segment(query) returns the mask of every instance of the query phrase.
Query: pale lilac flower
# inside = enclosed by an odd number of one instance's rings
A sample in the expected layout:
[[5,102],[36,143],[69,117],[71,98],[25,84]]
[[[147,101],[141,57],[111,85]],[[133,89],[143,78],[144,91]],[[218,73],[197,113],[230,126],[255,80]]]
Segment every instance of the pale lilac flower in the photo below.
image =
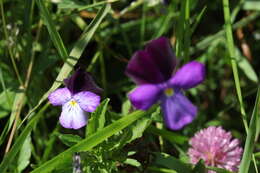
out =
[[[227,132],[220,127],[211,126],[207,128],[200,131],[196,133],[194,137],[190,139],[189,143],[191,147],[188,151],[189,158],[192,164],[196,164],[200,159],[204,160],[205,164],[209,166],[217,167],[226,169],[230,171],[237,171],[239,166],[241,157],[243,150],[239,145],[239,139],[232,139],[232,136],[230,132]],[[210,170],[208,173],[216,173]]]
[[79,129],[87,124],[88,116],[88,112],[94,112],[97,107],[100,103],[100,97],[95,93],[100,93],[101,89],[96,85],[90,75],[81,69],[79,69],[69,78],[64,80],[66,87],[64,88],[60,88],[56,90],[49,94],[48,98],[51,104],[55,106],[62,106],[62,111],[59,119],[60,123],[64,128]]
[[203,81],[205,77],[205,69],[204,65],[196,61],[189,62],[182,67],[174,74],[174,70],[176,65],[176,59],[168,39],[163,36],[147,44],[145,50],[137,51],[133,56],[127,66],[126,73],[139,86],[131,92],[128,96],[131,102],[137,109],[146,110],[158,101],[160,101],[164,116],[164,120],[167,127],[173,130],[177,130],[180,129],[187,124],[191,123],[197,113],[197,108],[184,96],[183,91],[195,87]]

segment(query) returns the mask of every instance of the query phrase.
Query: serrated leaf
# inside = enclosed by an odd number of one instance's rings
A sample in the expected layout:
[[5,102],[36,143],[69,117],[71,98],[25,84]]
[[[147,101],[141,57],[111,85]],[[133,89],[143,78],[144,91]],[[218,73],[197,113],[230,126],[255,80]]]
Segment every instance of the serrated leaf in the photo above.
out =
[[125,145],[142,136],[144,131],[145,131],[146,128],[150,125],[151,121],[149,118],[143,117],[145,118],[143,118],[139,120],[124,131],[122,139],[120,140],[119,145],[121,147]]
[[110,100],[109,98],[108,98],[104,100],[98,107],[94,113],[92,113],[91,117],[87,126],[87,136],[89,136],[94,133],[100,130],[104,127],[105,123],[105,116],[107,109],[108,104]]
[[122,114],[123,115],[127,115],[129,112],[131,108],[131,102],[128,100],[126,100],[122,105],[122,112],[121,110]]
[[57,134],[62,143],[70,147],[81,141],[82,139],[81,137],[77,135],[67,134],[59,134],[61,133]]
[[68,149],[58,155],[50,160],[44,163],[39,167],[33,170],[31,173],[38,173],[51,172],[54,168],[71,159],[73,153],[76,152],[88,151],[94,147],[101,143],[108,138],[117,133],[131,124],[135,121],[150,113],[150,111],[154,111],[153,110],[152,108],[151,110],[147,112],[141,111],[136,111],[114,122],[108,126],[93,134],[87,138],[82,140],[82,141]]

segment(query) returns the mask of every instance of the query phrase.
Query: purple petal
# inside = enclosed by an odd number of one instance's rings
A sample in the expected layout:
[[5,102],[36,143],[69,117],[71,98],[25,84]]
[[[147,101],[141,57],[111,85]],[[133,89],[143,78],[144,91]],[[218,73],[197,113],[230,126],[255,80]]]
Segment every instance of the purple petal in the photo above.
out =
[[175,93],[173,96],[169,97],[163,97],[161,104],[164,116],[164,121],[167,127],[173,130],[178,130],[182,128],[186,125],[192,122],[192,121],[195,117],[197,113],[197,109],[183,94],[179,92],[180,93]]
[[79,129],[86,125],[87,123],[87,113],[83,111],[77,103],[73,104],[72,105],[70,100],[69,102],[65,103],[62,108],[62,112],[60,118],[59,117],[60,123],[64,128],[76,129]]
[[161,94],[161,88],[155,85],[150,85],[146,84],[148,85],[142,85],[138,87],[128,95],[129,98],[134,107],[138,108],[136,109],[146,110],[156,102],[159,98]]
[[205,78],[205,68],[204,64],[195,61],[189,62],[191,63],[186,64],[178,70],[174,76],[170,80],[170,85],[174,86],[175,87],[186,89],[192,88],[201,83]]
[[71,95],[70,91],[66,88],[62,88],[58,89],[54,91],[49,94],[48,98],[51,104],[55,106],[63,105],[65,103],[69,100],[71,99]]
[[97,94],[101,94],[102,90],[102,89],[97,86],[94,81],[91,75],[83,70],[84,69],[78,68],[72,76],[64,80],[64,82],[66,86],[71,92],[73,94],[75,94],[82,91],[89,91],[93,92]]
[[160,72],[157,66],[154,62],[149,54],[145,51],[137,51],[133,56],[128,64],[126,71],[126,75],[127,75],[132,78],[135,83],[140,84],[150,84],[148,83],[155,84],[164,82],[164,78],[162,74]]
[[168,80],[172,75],[174,69],[176,65],[176,58],[172,50],[170,42],[167,38],[164,37],[160,37],[160,38],[154,40],[149,43],[146,47],[146,51],[148,52],[155,63],[164,77],[164,80]]
[[171,76],[173,71],[176,64],[176,59],[172,51],[170,43],[168,39],[163,37],[161,37],[155,40],[154,40],[147,44],[146,49],[142,51],[137,51],[133,56],[128,64],[126,71],[126,74],[130,77],[138,84],[150,84],[148,83],[154,84],[161,83],[167,81]]
[[100,103],[100,96],[99,96],[94,93],[86,91],[82,91],[84,92],[80,92],[74,95],[73,98],[79,105],[82,109],[88,112],[94,112]]

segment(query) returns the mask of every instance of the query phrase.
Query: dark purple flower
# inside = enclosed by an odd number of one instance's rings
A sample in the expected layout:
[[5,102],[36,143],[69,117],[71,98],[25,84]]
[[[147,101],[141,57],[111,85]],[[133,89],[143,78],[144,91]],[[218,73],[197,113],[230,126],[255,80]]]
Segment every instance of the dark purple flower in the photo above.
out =
[[205,77],[205,69],[204,65],[196,61],[193,61],[183,66],[174,74],[173,74],[176,63],[176,59],[168,39],[164,37],[157,38],[159,39],[153,40],[147,44],[145,50],[138,51],[134,54],[129,63],[126,70],[126,74],[133,79],[134,82],[139,85],[138,87],[131,92],[128,96],[133,105],[138,109],[145,110],[149,108],[159,100],[160,100],[166,126],[171,129],[175,130],[180,129],[187,124],[189,124],[195,117],[197,113],[197,108],[187,99],[183,93],[183,91],[194,87],[202,82]]
[[94,93],[99,93],[102,91],[94,82],[92,78],[88,73],[81,69],[78,69],[72,76],[64,80],[66,87],[64,88],[60,88],[56,90],[49,94],[48,98],[51,104],[55,106],[62,106],[62,111],[59,119],[62,126],[66,128],[79,129],[87,124],[88,114],[87,112],[94,112],[97,107],[100,103],[100,96]]

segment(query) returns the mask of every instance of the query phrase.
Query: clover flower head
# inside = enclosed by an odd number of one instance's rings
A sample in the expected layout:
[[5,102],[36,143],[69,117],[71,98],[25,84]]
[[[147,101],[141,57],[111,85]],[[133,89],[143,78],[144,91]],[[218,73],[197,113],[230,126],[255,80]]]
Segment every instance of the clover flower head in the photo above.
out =
[[87,124],[88,116],[88,112],[94,112],[97,107],[100,103],[100,96],[98,95],[102,90],[95,84],[93,79],[88,73],[83,70],[79,68],[72,76],[64,80],[66,88],[60,88],[56,90],[49,94],[48,98],[51,104],[55,106],[62,106],[62,111],[59,119],[60,123],[64,128],[79,129]]
[[193,61],[180,68],[175,74],[173,73],[176,65],[176,59],[168,39],[163,36],[147,44],[145,50],[136,51],[128,64],[125,74],[132,78],[134,82],[139,86],[131,92],[128,96],[134,107],[145,111],[158,101],[160,101],[161,106],[164,116],[164,120],[167,127],[173,130],[177,130],[192,122],[197,113],[197,108],[187,99],[183,93],[186,90],[195,87],[203,81],[205,77],[205,69],[204,65],[196,61]]
[[[208,166],[212,166],[226,169],[230,171],[237,171],[239,166],[241,157],[243,150],[239,145],[238,139],[232,139],[231,133],[226,131],[220,127],[211,126],[196,133],[194,137],[190,139],[189,143],[191,147],[188,152],[189,157],[192,164],[196,164],[200,159],[204,160],[205,164]],[[208,173],[215,173],[215,171],[208,171]]]

